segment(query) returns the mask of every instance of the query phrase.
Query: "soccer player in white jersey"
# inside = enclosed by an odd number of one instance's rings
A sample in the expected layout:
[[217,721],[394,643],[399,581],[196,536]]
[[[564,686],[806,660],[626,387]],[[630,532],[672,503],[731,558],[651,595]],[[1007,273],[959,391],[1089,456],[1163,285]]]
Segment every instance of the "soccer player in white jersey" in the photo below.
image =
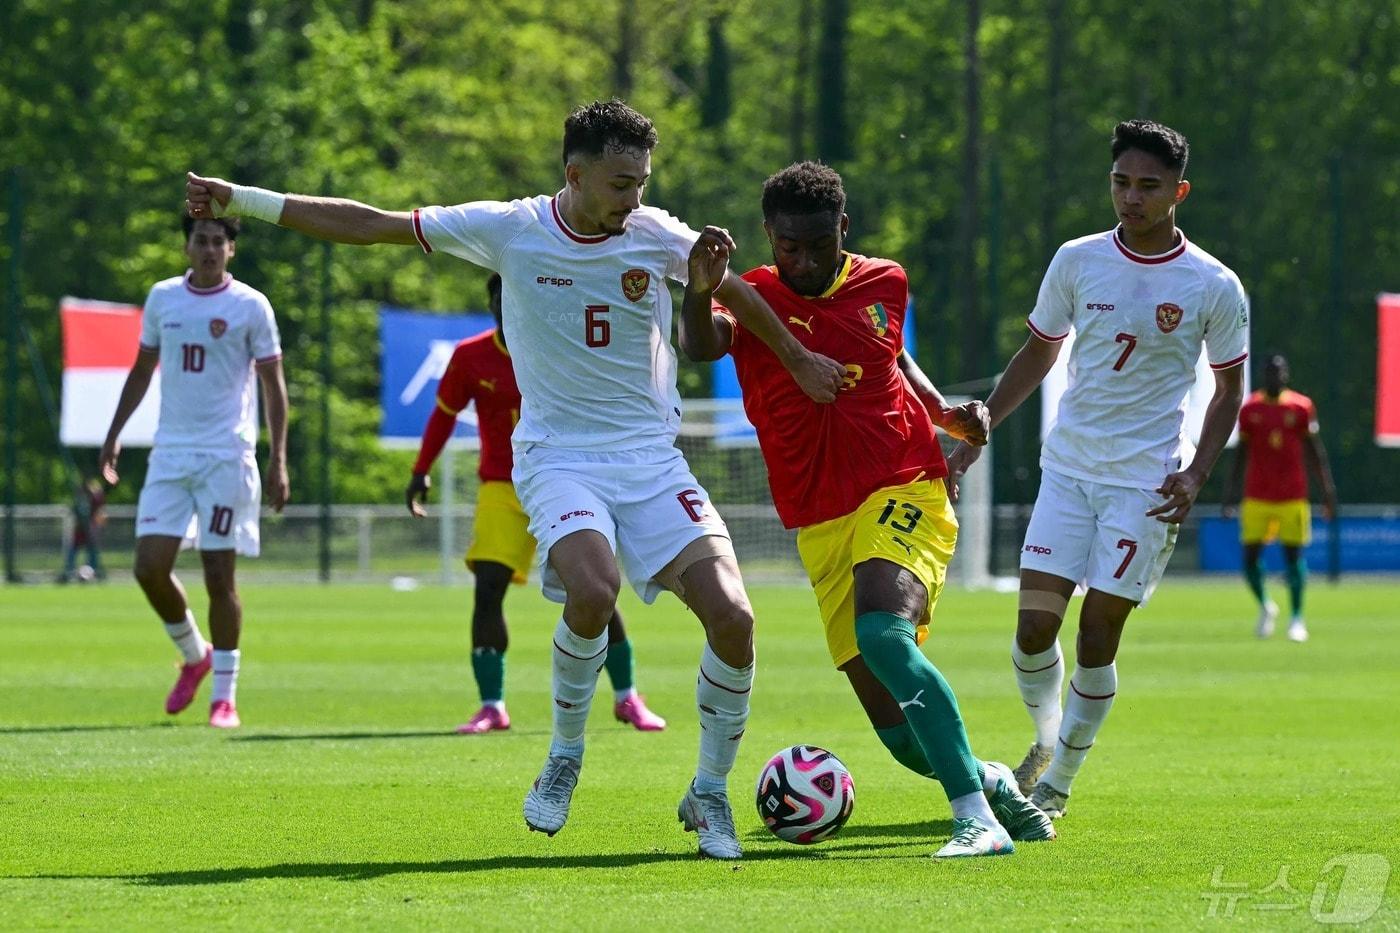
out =
[[[1238,277],[1221,262],[1188,241],[1175,224],[1176,207],[1187,197],[1187,142],[1181,134],[1156,122],[1134,120],[1118,124],[1112,139],[1111,199],[1119,222],[1113,230],[1066,242],[1050,263],[1028,322],[1031,333],[986,403],[995,427],[1041,383],[1071,329],[1076,333],[1069,361],[1069,384],[1041,453],[1042,482],[1022,550],[1018,626],[1011,653],[1018,685],[1037,735],[1016,775],[1024,790],[1052,819],[1064,815],[1073,782],[1111,706],[1117,690],[1116,654],[1129,612],[1150,598],[1175,544],[1176,534],[1227,441],[1242,403],[1243,363],[1248,353],[1248,303]],[[1203,345],[1216,381],[1196,451],[1183,433],[1184,409]],[[1063,709],[1060,704],[1064,667],[1057,636],[1072,592],[1081,582],[1087,590],[1080,613],[1077,665]],[[978,448],[960,446],[950,457],[950,471],[959,476],[977,457]]]
[[[503,280],[503,320],[522,397],[521,417],[513,435],[513,480],[542,555],[544,593],[565,605],[553,639],[554,734],[546,764],[524,800],[526,825],[551,835],[564,826],[582,762],[586,718],[607,650],[607,628],[621,583],[615,554],[636,591],[649,603],[664,588],[676,593],[696,615],[707,633],[695,691],[701,728],[699,765],[677,811],[686,829],[698,831],[701,854],[724,859],[742,855],[725,789],[747,718],[753,674],[752,613],[725,526],[674,444],[680,418],[668,279],[685,282],[691,252],[732,241],[725,230],[709,227],[699,234],[671,216],[641,203],[657,136],[650,120],[616,99],[576,109],[564,123],[564,187],[555,195],[390,213],[358,202],[277,194],[190,174],[185,191],[189,208],[198,217],[226,208],[339,242],[417,244],[426,252],[446,252],[499,273]],[[835,362],[801,347],[750,284],[730,275],[716,293],[776,353],[810,397],[833,402],[844,370]]]
[[[225,729],[240,726],[236,697],[242,610],[235,583],[236,555],[258,556],[260,487],[255,451],[258,431],[254,374],[261,385],[270,438],[270,454],[264,491],[272,507],[279,512],[290,496],[286,460],[287,397],[277,323],[267,297],[227,273],[239,230],[238,218],[200,219],[184,217],[188,272],[154,284],[144,306],[139,353],[126,381],[100,455],[100,469],[109,483],[117,483],[118,436],[146,393],[157,364],[161,367],[161,404],[154,446],[137,508],[135,577],[184,659],[178,678],[166,701],[166,713],[176,714],[190,705],[203,678],[214,672],[209,725]],[[209,598],[210,644],[205,641],[189,608],[184,589],[173,571],[178,552],[187,540],[199,549]]]

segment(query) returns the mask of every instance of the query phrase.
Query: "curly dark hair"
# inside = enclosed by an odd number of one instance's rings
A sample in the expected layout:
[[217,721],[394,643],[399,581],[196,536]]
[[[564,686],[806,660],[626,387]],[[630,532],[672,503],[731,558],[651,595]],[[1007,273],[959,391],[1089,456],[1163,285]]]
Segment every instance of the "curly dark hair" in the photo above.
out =
[[607,148],[637,148],[650,152],[658,143],[658,137],[652,121],[620,100],[615,98],[604,102],[598,101],[576,108],[564,122],[563,160],[566,165],[572,155],[601,156]]
[[1177,174],[1179,178],[1184,177],[1189,154],[1189,147],[1186,138],[1176,130],[1154,121],[1142,120],[1129,120],[1118,123],[1114,130],[1111,147],[1112,158],[1116,160],[1122,153],[1130,149],[1139,149],[1156,157]]
[[819,162],[805,161],[793,164],[770,176],[764,183],[762,205],[764,219],[770,221],[779,213],[796,214],[835,213],[839,215],[844,212],[846,197],[841,176],[832,168]]
[[206,220],[219,225],[223,228],[227,239],[231,241],[236,240],[241,229],[241,222],[238,216],[228,216],[217,218],[193,218],[187,212],[182,215],[182,227],[184,232],[185,240],[188,241],[196,223],[202,220]]

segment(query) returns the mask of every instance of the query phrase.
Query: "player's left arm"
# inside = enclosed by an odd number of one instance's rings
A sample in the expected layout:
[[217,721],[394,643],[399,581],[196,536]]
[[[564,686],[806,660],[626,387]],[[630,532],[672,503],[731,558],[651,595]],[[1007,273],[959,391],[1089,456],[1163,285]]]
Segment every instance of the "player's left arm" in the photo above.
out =
[[1145,513],[1163,522],[1177,524],[1184,520],[1225,446],[1237,420],[1243,400],[1244,365],[1242,360],[1234,366],[1214,371],[1215,389],[1206,411],[1199,444],[1194,459],[1185,469],[1169,474],[1156,492],[1165,497],[1165,502]]
[[270,453],[264,484],[264,491],[274,510],[280,513],[289,499],[290,492],[286,458],[288,395],[281,358],[278,357],[256,364],[256,370],[260,382],[269,432]]
[[844,366],[834,360],[806,349],[781,322],[768,303],[753,286],[738,276],[727,273],[714,291],[715,297],[733,312],[739,323],[772,350],[805,393],[813,400],[820,403],[834,402],[846,374]]
[[1328,521],[1334,520],[1337,513],[1337,495],[1328,457],[1314,418],[1309,424],[1307,442],[1303,446],[1303,454],[1309,469],[1317,479],[1322,489],[1324,506],[1324,515]]
[[902,350],[897,358],[898,366],[924,404],[933,422],[953,438],[973,446],[985,446],[990,432],[990,415],[982,401],[975,400],[956,406],[950,406],[945,398],[908,352],[907,348]]

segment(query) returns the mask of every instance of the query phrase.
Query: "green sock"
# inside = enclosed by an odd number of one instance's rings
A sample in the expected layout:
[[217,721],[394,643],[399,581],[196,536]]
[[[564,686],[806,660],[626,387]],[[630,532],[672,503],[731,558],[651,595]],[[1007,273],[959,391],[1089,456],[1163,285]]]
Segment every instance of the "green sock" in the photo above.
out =
[[475,648],[472,653],[472,665],[475,677],[483,704],[503,701],[505,654],[495,648]]
[[1304,591],[1306,586],[1307,568],[1305,559],[1300,556],[1297,561],[1285,563],[1284,573],[1289,589],[1293,615],[1301,616],[1302,612]]
[[629,639],[625,639],[609,644],[605,663],[605,667],[615,692],[621,693],[631,690],[634,686],[633,650]]
[[871,671],[901,704],[908,725],[933,772],[939,775],[949,800],[982,790],[977,759],[973,756],[954,694],[938,670],[916,646],[914,623],[890,613],[870,612],[857,617],[855,625],[858,647]]
[[1246,562],[1244,569],[1245,578],[1250,589],[1262,607],[1267,600],[1264,584],[1264,576],[1262,558],[1252,562]]

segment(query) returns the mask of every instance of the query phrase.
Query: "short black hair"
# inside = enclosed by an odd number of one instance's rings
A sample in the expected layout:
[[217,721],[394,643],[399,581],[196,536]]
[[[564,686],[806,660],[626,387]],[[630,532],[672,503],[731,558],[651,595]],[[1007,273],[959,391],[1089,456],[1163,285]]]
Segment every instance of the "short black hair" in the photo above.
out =
[[228,216],[217,218],[192,218],[187,212],[182,215],[182,223],[185,239],[187,243],[197,222],[208,221],[219,225],[223,227],[227,239],[231,241],[236,240],[241,229],[241,222],[238,216]]
[[832,168],[819,162],[804,161],[793,164],[770,176],[764,183],[762,205],[765,220],[770,221],[779,213],[789,214],[844,213],[846,197],[841,176]]
[[488,295],[493,297],[499,295],[502,290],[502,276],[498,273],[492,273],[487,282]]
[[1130,149],[1138,149],[1156,157],[1177,174],[1178,178],[1184,178],[1189,154],[1189,146],[1186,139],[1180,132],[1154,121],[1136,119],[1120,122],[1114,129],[1111,146],[1112,159],[1116,160],[1124,152]]
[[649,152],[658,144],[658,137],[652,121],[619,99],[614,98],[605,102],[595,101],[591,104],[576,108],[564,122],[563,160],[566,165],[572,155],[602,156],[606,148],[641,149]]

